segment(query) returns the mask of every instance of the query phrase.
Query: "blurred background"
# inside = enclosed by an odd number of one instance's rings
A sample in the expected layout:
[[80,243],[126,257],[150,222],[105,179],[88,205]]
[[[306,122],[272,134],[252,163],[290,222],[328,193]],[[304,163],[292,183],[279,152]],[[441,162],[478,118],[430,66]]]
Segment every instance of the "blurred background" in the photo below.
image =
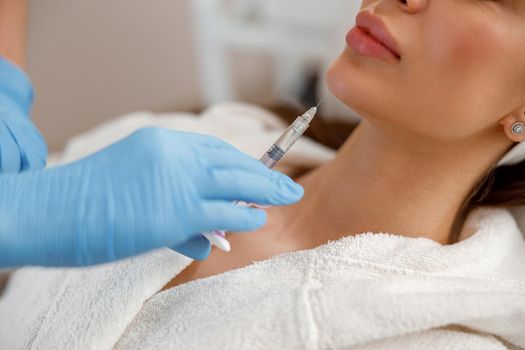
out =
[[353,25],[361,1],[351,0],[101,0],[80,1],[59,0],[31,0],[29,35],[28,70],[36,90],[36,98],[32,116],[48,142],[51,151],[60,150],[69,138],[102,122],[129,112],[146,110],[157,112],[187,111],[198,112],[210,105],[226,101],[242,101],[266,105],[281,102],[294,104],[313,103],[322,95],[328,95],[322,107],[323,115],[333,118],[358,118],[352,111],[338,103],[326,90],[323,76],[330,63],[344,47],[344,35]]

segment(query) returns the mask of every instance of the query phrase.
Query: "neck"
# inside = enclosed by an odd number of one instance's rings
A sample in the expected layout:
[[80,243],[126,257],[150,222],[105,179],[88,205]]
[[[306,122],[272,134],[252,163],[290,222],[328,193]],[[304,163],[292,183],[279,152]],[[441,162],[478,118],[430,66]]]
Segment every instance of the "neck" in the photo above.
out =
[[[320,242],[366,232],[380,232],[413,237],[425,237],[444,244],[448,242],[457,216],[466,198],[488,170],[502,155],[509,146],[508,140],[500,136],[497,130],[491,130],[488,135],[459,143],[439,142],[381,129],[364,120],[355,130],[333,160],[298,180],[304,186],[306,194],[300,203],[290,208],[292,220],[288,221],[286,231],[311,233],[310,242]],[[486,141],[490,135],[491,142]]]

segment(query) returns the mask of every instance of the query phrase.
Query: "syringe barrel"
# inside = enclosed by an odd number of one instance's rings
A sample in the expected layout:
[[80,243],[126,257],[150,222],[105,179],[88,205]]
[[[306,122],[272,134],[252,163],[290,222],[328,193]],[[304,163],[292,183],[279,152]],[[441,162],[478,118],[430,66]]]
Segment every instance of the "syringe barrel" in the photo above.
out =
[[[279,138],[265,154],[261,157],[260,161],[270,169],[274,168],[277,164],[299,138],[302,136],[309,126],[309,124],[317,112],[317,108],[313,107],[301,116],[296,119]],[[224,239],[226,233],[216,230],[212,232]],[[250,206],[251,204],[240,201],[235,201],[233,205],[245,205]],[[212,241],[209,237],[208,240]]]
[[260,160],[261,162],[271,169],[275,166],[290,149],[294,144],[302,135],[297,129],[297,125],[294,123],[286,130],[272,146],[263,156]]
[[275,144],[261,157],[260,161],[264,164],[264,165],[270,169],[273,169],[284,155],[285,153],[280,147]]

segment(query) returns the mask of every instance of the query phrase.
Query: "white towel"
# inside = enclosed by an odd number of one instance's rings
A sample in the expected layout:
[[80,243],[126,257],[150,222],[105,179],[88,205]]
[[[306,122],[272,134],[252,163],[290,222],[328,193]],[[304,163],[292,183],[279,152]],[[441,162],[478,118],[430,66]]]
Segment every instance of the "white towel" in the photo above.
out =
[[[146,303],[118,344],[117,349],[142,348],[249,349],[377,349],[439,349],[434,342],[463,349],[505,348],[498,337],[517,346],[525,346],[525,244],[512,216],[504,209],[481,209],[469,216],[467,230],[473,229],[476,234],[458,244],[445,247],[428,239],[416,239],[384,234],[368,234],[344,238],[312,250],[285,254],[250,266],[181,285],[156,295]],[[459,331],[446,330],[449,325],[460,325]]]
[[[468,217],[458,244],[444,246],[428,239],[369,233],[340,239],[310,250],[288,253],[214,276],[194,281],[157,293],[167,282],[193,261],[166,248],[115,264],[79,270],[25,268],[14,273],[0,301],[0,349],[369,349],[500,349],[525,347],[525,241],[510,210],[500,208],[485,208],[473,211]],[[221,116],[235,105],[218,107],[205,123],[200,119],[193,124],[192,131],[198,131],[197,124],[204,123],[208,131],[213,134],[213,123],[219,130],[228,129],[232,138],[226,139],[241,149],[246,145],[236,142],[242,139],[254,146],[253,152],[262,153],[266,145],[257,150],[251,139],[258,137],[266,143],[265,132],[278,134],[280,126],[276,123],[266,129],[261,125],[278,121],[265,112],[243,115],[257,125],[250,136],[248,127],[241,138],[232,128],[240,124],[233,118],[227,123]],[[292,152],[287,161],[299,165],[302,156],[308,164],[322,163],[333,156],[333,152],[305,139],[303,146],[297,148],[297,159]],[[65,158],[75,159],[95,141],[100,146],[108,140],[99,140],[96,131],[73,142]],[[109,131],[126,123],[121,119],[114,125],[103,126],[104,137],[113,138],[118,133]]]

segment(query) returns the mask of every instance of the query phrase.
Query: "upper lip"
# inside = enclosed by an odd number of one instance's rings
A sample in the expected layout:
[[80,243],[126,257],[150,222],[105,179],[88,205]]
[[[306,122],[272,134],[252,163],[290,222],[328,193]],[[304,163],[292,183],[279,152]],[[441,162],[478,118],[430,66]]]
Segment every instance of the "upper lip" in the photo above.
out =
[[395,53],[400,58],[400,52],[399,47],[395,39],[390,33],[385,25],[381,19],[368,11],[362,11],[357,15],[356,20],[356,25],[362,29],[364,29],[368,34],[376,39],[389,49]]

